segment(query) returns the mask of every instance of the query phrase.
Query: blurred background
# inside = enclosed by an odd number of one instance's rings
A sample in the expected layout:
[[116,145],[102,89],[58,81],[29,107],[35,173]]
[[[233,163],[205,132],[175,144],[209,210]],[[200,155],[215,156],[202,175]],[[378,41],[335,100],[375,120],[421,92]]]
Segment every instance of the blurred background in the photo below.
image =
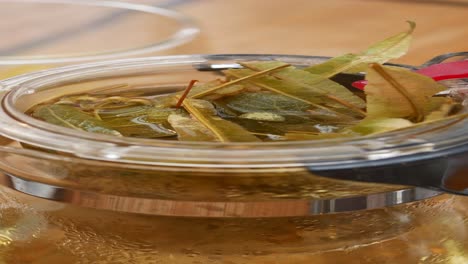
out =
[[[407,29],[406,20],[416,21],[417,25],[412,46],[408,54],[397,62],[418,65],[438,54],[468,50],[468,0],[333,0],[321,1],[299,0],[238,0],[234,1],[214,0],[135,0],[126,2],[133,4],[143,4],[175,10],[188,17],[183,19],[186,26],[192,22],[201,29],[200,33],[193,39],[193,27],[184,40],[166,45],[169,40],[181,25],[170,16],[133,11],[112,7],[104,7],[50,4],[40,4],[44,1],[16,1],[0,0],[0,14],[4,21],[0,26],[0,65],[19,59],[19,64],[32,64],[27,59],[33,58],[60,57],[72,55],[76,57],[100,54],[111,54],[117,51],[137,50],[157,43],[159,48],[148,51],[150,55],[192,54],[199,53],[268,53],[334,56],[344,53],[360,51],[375,42]],[[36,66],[28,68],[2,67],[1,78],[47,66]],[[127,57],[142,56],[142,54],[126,54]],[[64,1],[71,3],[78,1]]]
[[400,62],[417,65],[439,54],[451,52],[468,50],[468,0],[333,0],[321,1],[299,0],[239,0],[233,1],[211,0],[180,1],[176,9],[192,17],[201,27],[201,35],[192,44],[167,52],[174,53],[271,53],[334,56],[349,52],[358,52],[375,42],[407,29],[406,19],[417,23],[412,46],[408,54],[399,60]]

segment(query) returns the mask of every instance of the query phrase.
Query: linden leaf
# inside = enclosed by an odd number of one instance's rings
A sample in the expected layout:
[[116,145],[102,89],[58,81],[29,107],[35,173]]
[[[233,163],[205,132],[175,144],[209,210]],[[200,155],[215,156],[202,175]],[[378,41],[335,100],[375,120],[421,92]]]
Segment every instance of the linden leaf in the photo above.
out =
[[311,73],[320,75],[329,78],[341,72],[356,72],[365,71],[368,63],[378,63],[382,64],[392,59],[400,57],[406,53],[409,47],[412,37],[412,33],[416,25],[413,21],[408,21],[410,29],[390,37],[371,46],[366,50],[357,54],[347,54],[330,59],[325,62],[308,67],[305,70]]
[[33,112],[32,116],[43,120],[49,123],[61,126],[89,132],[105,134],[117,136],[123,136],[118,131],[113,129],[107,125],[102,121],[72,106],[66,105],[60,105],[54,104],[52,105],[46,105],[37,107]]

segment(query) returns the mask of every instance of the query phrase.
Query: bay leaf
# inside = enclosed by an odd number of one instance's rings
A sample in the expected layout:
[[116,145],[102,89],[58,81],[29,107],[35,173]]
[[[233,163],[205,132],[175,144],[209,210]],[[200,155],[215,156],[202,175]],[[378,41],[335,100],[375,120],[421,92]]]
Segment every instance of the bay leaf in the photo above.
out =
[[[193,86],[187,95],[187,99],[197,94],[202,93],[212,88],[223,84],[224,83],[220,79],[216,79],[211,81],[203,83],[198,82],[193,85]],[[186,89],[182,90],[172,94],[168,94],[169,97],[165,99],[168,100],[175,100],[174,104],[171,106],[175,106],[180,97],[184,94],[185,90]],[[159,98],[155,98],[156,101]],[[172,97],[172,99],[169,98]]]
[[433,95],[446,89],[444,86],[436,82],[429,77],[418,74],[407,69],[398,67],[382,66],[376,64],[372,64],[368,71],[366,78],[368,81],[365,91],[367,98],[367,115],[366,119],[387,118],[405,118],[417,122],[422,121],[427,114],[437,109],[444,103],[451,99],[440,97],[433,97]]
[[406,127],[414,125],[413,123],[406,119],[400,118],[377,118],[375,119],[366,119],[362,121],[358,124],[350,128],[351,131],[358,133],[361,135],[365,135],[385,132]]
[[[350,125],[354,124],[358,122],[359,122],[359,117],[357,116],[356,115],[354,119],[343,119],[342,116],[329,111],[325,111],[322,109],[312,109],[307,111],[310,119],[314,120],[318,123],[328,123],[333,124]],[[338,112],[343,111],[346,111],[343,109],[334,109]]]
[[[365,102],[345,87],[329,79],[319,75],[312,74],[306,71],[298,69],[292,66],[290,66],[276,71],[270,74],[272,76],[264,76],[247,81],[262,88],[311,104],[318,108],[327,109],[326,107],[320,106],[325,104],[336,107],[343,107],[358,112],[363,115],[366,114],[360,109],[365,107]],[[274,61],[267,62],[259,62],[243,63],[243,65],[249,69],[233,69],[225,71],[227,75],[239,78],[253,74],[253,73],[284,64],[285,63]]]
[[440,106],[440,108],[435,110],[430,113],[425,117],[424,121],[431,121],[445,118],[452,114],[452,112],[457,112],[458,109],[463,107],[461,105],[456,103],[450,102],[446,102]]
[[124,108],[110,109],[99,109],[96,111],[102,119],[109,119],[125,117],[127,118],[134,117],[143,116],[147,116],[147,119],[154,121],[159,121],[166,120],[169,115],[173,113],[183,111],[182,109],[168,108],[162,108],[150,105],[142,105],[138,106],[132,106]]
[[[223,84],[223,81],[219,79],[216,79],[211,81],[203,83],[196,83],[191,90],[188,95],[189,98],[197,94],[204,92],[209,89]],[[184,92],[182,91],[178,93],[181,94]]]
[[268,121],[261,121],[257,120],[240,118],[234,118],[229,120],[233,122],[243,127],[243,128],[256,135],[261,134],[266,134],[283,135],[288,132],[309,133],[320,133],[320,131],[317,127],[317,122],[313,120],[302,120],[299,122],[289,122],[289,117],[286,116],[286,120],[280,123],[276,122]]
[[227,98],[223,101],[226,105],[228,107],[234,110],[242,113],[257,112],[268,112],[275,113],[281,115],[302,115],[306,114],[305,111],[309,108],[309,104],[283,95],[269,92],[258,92],[254,93],[244,93],[234,96]]
[[207,128],[214,134],[215,134],[218,140],[224,142],[255,142],[260,140],[242,127],[232,122],[223,119],[218,116],[213,104],[207,101],[199,99],[193,99],[189,98],[184,101],[183,106],[189,113]]
[[250,113],[246,113],[239,116],[239,118],[256,120],[259,121],[279,122],[284,122],[285,120],[286,119],[282,116],[275,113],[267,112],[248,112]]
[[174,93],[158,95],[152,99],[152,106],[156,108],[171,108],[176,106],[178,99],[179,91],[178,93]]
[[378,63],[382,64],[392,59],[401,57],[408,51],[414,29],[416,25],[413,21],[408,21],[410,28],[406,31],[402,32],[372,45],[368,49],[357,54],[347,54],[330,59],[323,63],[318,64],[305,68],[305,70],[311,73],[320,75],[329,78],[341,72],[359,72],[367,70],[367,64],[372,63]]
[[233,118],[228,120],[235,123],[241,126],[246,130],[255,135],[267,135],[265,134],[283,135],[287,130],[286,125],[283,123],[279,124],[276,122],[263,122],[265,121],[260,122],[256,120],[239,118]]
[[[156,97],[153,100],[154,105],[165,108],[170,107],[176,107],[177,103],[182,96],[186,92],[184,90],[174,93]],[[239,93],[244,89],[244,86],[234,84],[236,85],[230,85],[214,91],[207,95],[202,97],[205,99],[208,100],[213,100]],[[189,92],[186,97],[189,98],[195,95],[203,93],[215,87],[222,85],[224,81],[217,79],[204,83],[197,83],[193,86]]]
[[172,130],[167,120],[171,114],[184,112],[184,109],[166,108],[160,108],[153,106],[144,105],[142,106],[136,106],[124,108],[112,109],[104,109],[98,111],[99,116],[105,121],[107,125],[119,131],[123,135],[128,137],[149,138],[171,137],[176,135],[175,131]]
[[247,76],[245,76],[232,80],[232,79],[214,87],[205,90],[196,94],[190,95],[189,97],[194,99],[201,98],[214,92],[218,90],[235,84],[239,84],[240,82],[244,82],[251,79],[266,75],[270,73],[289,66],[291,65],[284,63],[275,67],[271,68],[261,71],[253,73]]
[[102,118],[100,119],[110,119],[122,117],[134,117],[144,115],[146,115],[148,112],[152,107],[153,106],[141,105],[139,106],[133,106],[124,108],[110,109],[97,109],[96,113]]
[[[115,109],[124,108],[141,105],[150,105],[152,104],[151,100],[143,98],[133,97],[128,97],[130,98],[119,96],[109,96],[111,97],[106,97],[100,98],[95,103],[94,101],[93,109]],[[83,107],[80,103],[80,107],[82,107],[83,109]]]
[[221,100],[212,101],[212,102],[217,112],[217,115],[225,119],[233,118],[237,117],[239,113],[238,112],[231,109],[227,106],[226,102],[225,102]]
[[160,108],[152,107],[150,108],[149,108],[146,114],[148,120],[150,121],[157,122],[161,122],[165,120],[170,116],[168,115],[179,113],[186,113],[184,109],[180,108],[179,109],[173,108]]
[[243,85],[236,84],[234,85],[228,86],[215,91],[212,93],[203,97],[204,100],[210,100],[208,101],[216,100],[220,99],[224,97],[233,96],[239,94],[245,90],[245,86]]
[[[176,132],[170,128],[169,123],[166,122],[169,114],[163,119],[153,120],[149,120],[148,116],[144,115],[140,116],[131,116],[116,118],[112,118],[104,124],[120,132],[124,136],[128,137],[143,138],[152,138],[171,137],[176,135]],[[174,114],[174,111],[169,112]]]
[[339,133],[318,133],[316,134],[312,133],[288,132],[283,136],[285,140],[293,140],[297,141],[304,140],[317,140],[330,139],[341,138],[345,138],[353,136],[354,135],[349,134]]
[[168,121],[172,127],[177,133],[178,140],[183,141],[218,141],[218,139],[214,133],[197,120],[193,118],[186,114],[176,113],[178,114],[172,114],[168,117]]
[[117,136],[123,136],[117,131],[108,126],[102,121],[84,112],[73,106],[65,105],[54,104],[52,105],[45,105],[37,107],[33,112],[32,116],[40,119],[52,124],[79,130],[83,130],[89,132],[105,134]]

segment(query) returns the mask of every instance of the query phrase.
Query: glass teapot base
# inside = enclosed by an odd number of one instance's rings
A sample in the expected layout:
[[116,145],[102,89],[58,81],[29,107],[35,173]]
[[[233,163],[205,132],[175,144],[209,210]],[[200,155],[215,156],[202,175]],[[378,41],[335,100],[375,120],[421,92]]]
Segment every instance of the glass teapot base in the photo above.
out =
[[2,263],[216,263],[319,263],[465,263],[468,259],[468,240],[466,226],[468,208],[466,198],[444,195],[409,204],[372,210],[302,217],[262,218],[202,218],[141,215],[85,208],[36,198],[2,187],[0,195],[0,254]]

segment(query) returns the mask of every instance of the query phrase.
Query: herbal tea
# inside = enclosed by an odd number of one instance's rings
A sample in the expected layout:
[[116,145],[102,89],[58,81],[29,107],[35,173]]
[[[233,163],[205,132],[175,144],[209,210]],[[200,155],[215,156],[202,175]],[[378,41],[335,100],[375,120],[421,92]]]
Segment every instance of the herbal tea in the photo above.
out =
[[[433,96],[446,88],[430,78],[400,67],[385,66],[380,64],[403,55],[408,48],[414,23],[410,22],[410,29],[373,45],[360,54],[347,54],[333,58],[323,63],[304,68],[298,68],[280,61],[256,61],[239,63],[241,68],[223,70],[223,78],[200,84],[193,79],[185,90],[166,94],[132,93],[131,87],[123,93],[116,93],[107,88],[97,88],[91,93],[68,95],[38,105],[29,110],[29,114],[36,118],[54,124],[74,129],[116,136],[189,141],[248,142],[291,140],[311,140],[359,136],[388,131],[448,117],[457,113],[459,104],[450,98]],[[353,73],[366,71],[367,85],[363,96],[330,79],[338,73]]]
[[[50,142],[27,145],[53,154],[20,150],[21,155],[5,153],[2,168],[16,189],[67,203],[60,203],[7,190],[3,203],[4,245],[0,261],[15,263],[33,262],[64,263],[82,262],[195,263],[332,263],[383,263],[390,259],[396,263],[467,263],[466,236],[467,205],[462,198],[446,195],[432,198],[437,192],[400,186],[343,181],[316,176],[312,164],[358,163],[370,167],[392,155],[402,156],[387,169],[398,172],[401,178],[410,178],[419,171],[406,169],[406,161],[421,153],[437,154],[461,141],[434,143],[441,136],[436,133],[400,143],[401,133],[389,140],[360,140],[349,149],[345,144],[285,141],[287,144],[240,145],[228,144],[173,144],[178,140],[249,142],[283,140],[309,140],[360,136],[447,118],[456,121],[465,117],[454,98],[432,96],[445,88],[428,78],[402,68],[382,66],[383,62],[401,55],[406,51],[411,29],[373,46],[365,52],[341,56],[324,63],[306,67],[306,62],[323,60],[312,57],[270,56],[296,62],[290,64],[278,61],[250,61],[223,72],[199,72],[193,63],[204,59],[186,59],[177,67],[170,63],[157,66],[142,60],[128,69],[120,63],[103,65],[104,74],[92,67],[46,78],[37,86],[17,86],[24,88],[13,108],[50,123],[36,122],[23,123],[26,132],[57,129],[85,131],[108,136],[104,142],[88,133],[77,139],[62,131],[53,131],[37,138]],[[363,72],[369,82],[364,92],[346,88],[332,80],[336,73]],[[206,59],[215,65],[250,56],[235,55],[227,59],[222,56]],[[142,147],[129,137],[151,138]],[[249,57],[263,60],[268,56],[256,55]],[[451,135],[461,135],[464,125]],[[412,136],[428,129],[414,129]],[[429,129],[443,127],[429,124]],[[447,165],[446,151],[442,159]],[[39,141],[23,140],[27,144]],[[53,188],[24,188],[48,186]],[[190,81],[198,78],[204,82]]]

